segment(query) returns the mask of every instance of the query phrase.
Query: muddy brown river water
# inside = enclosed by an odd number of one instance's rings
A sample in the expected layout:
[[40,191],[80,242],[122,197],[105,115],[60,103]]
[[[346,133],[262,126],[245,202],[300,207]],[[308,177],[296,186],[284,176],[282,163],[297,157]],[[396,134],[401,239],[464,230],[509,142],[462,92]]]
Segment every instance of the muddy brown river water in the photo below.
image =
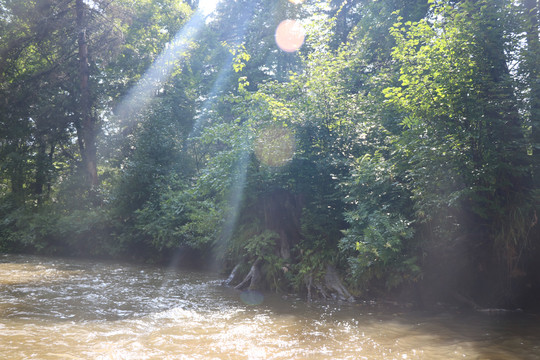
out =
[[540,359],[540,318],[536,315],[522,313],[501,315],[411,312],[362,304],[307,304],[301,299],[283,299],[279,296],[256,293],[243,293],[221,286],[223,279],[216,274],[193,271],[173,271],[156,267],[24,256],[0,255],[0,359],[314,359],[489,359],[493,360],[524,359]]

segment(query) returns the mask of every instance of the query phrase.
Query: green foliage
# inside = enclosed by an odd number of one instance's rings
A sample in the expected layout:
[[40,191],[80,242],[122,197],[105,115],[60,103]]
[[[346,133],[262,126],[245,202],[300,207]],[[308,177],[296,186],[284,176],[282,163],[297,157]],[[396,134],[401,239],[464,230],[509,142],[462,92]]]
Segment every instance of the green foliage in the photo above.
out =
[[[295,291],[300,292],[305,292],[307,283],[306,280],[310,279],[316,283],[324,283],[323,281],[326,270],[327,264],[332,262],[333,256],[325,251],[320,251],[311,247],[307,247],[306,251],[301,251],[301,257],[299,262],[292,267],[294,274],[291,278],[291,282]],[[333,250],[332,254],[336,252]]]
[[13,210],[5,217],[1,228],[2,236],[1,246],[13,250],[20,250],[43,253],[51,255],[65,255],[111,257],[123,255],[123,244],[118,243],[116,239],[112,242],[110,236],[112,223],[107,210],[99,207],[93,208],[78,207],[72,203],[74,199],[87,200],[74,194],[67,202],[48,203],[36,208],[20,208]]
[[317,283],[324,283],[323,279],[326,273],[327,266],[337,264],[339,260],[338,250],[336,244],[340,236],[339,227],[342,221],[333,217],[327,217],[324,215],[336,215],[330,211],[319,208],[313,209],[313,203],[311,206],[304,208],[302,215],[302,239],[295,249],[298,257],[298,262],[292,266],[292,270],[290,275],[292,284],[296,292],[304,292],[306,289],[306,280],[309,279]]
[[400,18],[390,30],[396,41],[392,56],[400,65],[399,86],[388,87],[384,92],[390,103],[395,105],[406,115],[402,123],[405,130],[396,142],[398,166],[406,173],[407,186],[411,193],[418,220],[450,229],[450,223],[458,224],[445,236],[457,236],[456,231],[484,233],[498,253],[507,251],[505,258],[511,262],[514,247],[522,249],[527,245],[528,221],[517,221],[512,214],[519,214],[530,219],[532,212],[529,192],[530,162],[526,149],[525,124],[515,93],[516,80],[508,65],[517,61],[516,55],[519,51],[519,37],[506,36],[516,31],[509,20],[511,7],[503,1],[464,1],[456,5],[440,1],[433,5],[429,16],[417,22],[402,22]]
[[259,258],[271,253],[279,237],[275,232],[266,229],[263,232],[252,237],[249,240],[244,246],[244,250],[246,251],[247,255],[253,258]]
[[388,288],[394,287],[405,281],[416,280],[420,275],[420,270],[415,256],[416,246],[414,239],[413,221],[408,215],[411,204],[408,194],[391,164],[378,153],[373,156],[366,155],[358,160],[353,169],[350,179],[343,183],[347,195],[345,201],[354,206],[352,210],[345,212],[345,218],[350,227],[344,232],[344,236],[339,245],[342,252],[348,255],[351,274],[361,288],[367,288],[375,279],[381,281]]

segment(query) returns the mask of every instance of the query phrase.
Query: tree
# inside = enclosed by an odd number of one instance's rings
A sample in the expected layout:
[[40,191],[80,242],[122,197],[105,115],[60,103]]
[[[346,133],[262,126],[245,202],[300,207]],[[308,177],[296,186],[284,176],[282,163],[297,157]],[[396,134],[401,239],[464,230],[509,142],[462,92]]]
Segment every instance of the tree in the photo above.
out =
[[19,206],[29,197],[41,197],[44,188],[50,189],[55,171],[53,155],[57,154],[57,150],[68,146],[67,138],[69,137],[72,106],[73,103],[69,97],[70,85],[67,80],[65,67],[70,57],[65,51],[67,45],[66,36],[68,21],[65,17],[66,11],[62,10],[52,1],[39,1],[23,5],[11,3],[3,5],[10,17],[6,17],[3,35],[5,39],[0,54],[1,69],[0,86],[5,101],[2,105],[2,122],[3,126],[2,145],[4,164],[11,181],[12,194],[17,196]]
[[[418,22],[395,22],[392,32],[396,39],[393,56],[400,64],[400,87],[388,87],[384,93],[408,116],[402,121],[407,130],[401,134],[397,145],[404,162],[398,165],[406,170],[408,187],[413,195],[417,220],[439,225],[438,229],[445,231],[444,237],[471,236],[476,233],[477,244],[491,254],[482,260],[484,266],[491,270],[480,276],[487,279],[484,283],[501,282],[522,265],[520,255],[527,246],[531,215],[529,177],[530,171],[523,128],[524,123],[514,91],[516,83],[508,65],[517,60],[514,52],[504,50],[518,45],[510,35],[517,32],[509,26],[507,8],[505,2],[463,1],[456,4],[441,2],[433,6],[431,16]],[[502,272],[496,264],[497,253],[506,266]]]
[[[130,10],[126,3],[99,1],[94,2],[40,0],[24,3],[2,2],[2,8],[9,15],[1,18],[3,40],[0,50],[0,90],[3,94],[1,119],[2,129],[0,144],[2,155],[2,183],[11,188],[3,192],[3,201],[10,204],[12,210],[21,207],[21,214],[47,212],[51,213],[51,220],[42,232],[42,237],[31,235],[35,246],[60,238],[62,222],[54,222],[54,213],[62,214],[89,211],[88,221],[104,221],[93,228],[106,227],[102,209],[97,210],[100,216],[91,216],[92,206],[102,204],[106,188],[97,186],[98,137],[102,123],[107,122],[109,134],[115,125],[111,124],[112,105],[129,83],[133,83],[145,68],[140,65],[149,64],[187,17],[187,4],[166,1],[159,6],[152,2],[137,2]],[[32,232],[34,224],[21,221],[10,230]],[[125,62],[117,67],[130,54],[141,53],[144,61]],[[81,225],[79,233],[83,234],[87,224],[73,220],[71,228]],[[148,37],[141,32],[145,25],[156,23],[148,29]],[[71,238],[84,240],[85,236],[71,236]],[[107,165],[114,163],[114,159],[107,159]],[[128,37],[138,32],[142,36]],[[109,166],[108,175],[115,172]],[[93,196],[87,197],[89,188]],[[66,217],[74,220],[80,217]],[[82,201],[73,201],[74,197]]]
[[81,133],[79,143],[81,147],[82,160],[85,165],[86,170],[91,186],[97,186],[99,182],[97,171],[96,126],[96,119],[92,112],[93,105],[90,92],[89,75],[89,69],[87,29],[86,25],[87,19],[87,6],[83,0],[76,0],[76,12],[78,36],[79,76],[80,82],[80,104],[79,108],[80,116],[80,124],[78,128]]
[[540,159],[538,155],[540,151],[537,144],[540,144],[540,71],[540,42],[539,38],[540,14],[540,4],[534,0],[524,0],[523,2],[527,49],[523,60],[527,75],[527,81],[529,97],[529,115],[532,132],[531,139],[533,158],[533,166],[534,185],[537,190],[540,185]]

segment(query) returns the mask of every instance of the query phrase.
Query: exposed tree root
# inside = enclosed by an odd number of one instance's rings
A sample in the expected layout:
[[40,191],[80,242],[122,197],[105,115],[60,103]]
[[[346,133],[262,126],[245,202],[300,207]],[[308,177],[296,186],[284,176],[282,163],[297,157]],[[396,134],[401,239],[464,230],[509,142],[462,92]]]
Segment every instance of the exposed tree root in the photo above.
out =
[[337,273],[336,269],[332,266],[328,264],[324,278],[324,284],[318,281],[314,281],[312,274],[306,275],[305,281],[308,294],[307,297],[309,303],[313,300],[313,295],[312,290],[315,289],[316,293],[321,299],[328,300],[332,299],[351,302],[355,301],[353,296],[349,292],[342,283]]
[[[304,278],[307,291],[307,298],[308,302],[312,301],[314,297],[323,300],[335,300],[352,302],[356,301],[343,284],[334,266],[328,265],[323,279],[319,280],[315,280],[312,274],[306,275],[305,280]],[[248,289],[252,290],[261,288],[263,277],[261,271],[262,259],[257,259],[252,265],[249,272],[240,283],[235,286],[233,285],[237,278],[240,265],[236,265],[227,279],[224,284],[228,286],[232,286],[238,290]]]
[[235,282],[237,277],[238,277],[238,271],[240,267],[240,264],[237,264],[233,269],[230,274],[228,278],[223,282],[223,285],[228,286],[233,286],[231,285]]
[[257,259],[252,265],[250,270],[241,283],[235,286],[235,289],[243,289],[247,287],[250,289],[256,289],[260,287],[262,277],[260,267],[261,260]]

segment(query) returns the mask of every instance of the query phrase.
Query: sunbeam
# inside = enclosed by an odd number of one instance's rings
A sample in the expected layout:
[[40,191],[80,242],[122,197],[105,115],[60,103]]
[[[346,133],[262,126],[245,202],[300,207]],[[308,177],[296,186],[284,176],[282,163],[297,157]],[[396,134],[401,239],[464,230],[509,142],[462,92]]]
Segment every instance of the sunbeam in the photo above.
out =
[[[200,135],[204,127],[209,120],[211,110],[218,96],[225,86],[228,78],[233,68],[232,66],[234,57],[233,53],[229,53],[221,68],[220,69],[216,79],[213,84],[211,89],[202,105],[202,106],[195,119],[195,122],[188,138],[191,139],[195,138]],[[255,4],[251,3],[249,7],[245,11],[243,16],[244,20],[240,29],[238,39],[239,37],[239,43],[245,42],[245,36],[249,24],[249,20],[252,18],[255,8]],[[209,3],[214,4],[214,9],[218,2],[215,0],[207,0],[207,9],[211,8]],[[200,6],[203,6],[202,1]]]
[[[240,210],[240,205],[243,199],[244,191],[247,175],[247,170],[249,162],[249,152],[245,150],[240,153],[239,158],[237,162],[233,176],[235,176],[235,180],[230,191],[228,203],[229,205],[229,210],[225,219],[222,230],[218,239],[218,245],[215,249],[214,257],[219,261],[223,257],[233,233]],[[221,266],[218,262],[217,266]]]
[[[220,259],[226,250],[232,236],[239,212],[245,186],[249,161],[249,146],[247,137],[245,137],[242,145],[243,151],[241,151],[233,174],[236,178],[230,191],[228,202],[230,211],[229,211],[222,228],[214,255],[216,259]],[[210,110],[220,92],[224,87],[229,74],[232,70],[232,65],[234,56],[229,54],[215,81],[207,99],[203,105],[202,110],[197,118],[191,133],[189,137],[195,137],[199,135],[208,119]],[[249,7],[245,9],[244,18],[239,34],[240,43],[244,42],[250,18],[252,18],[255,8],[255,4],[251,3]],[[219,264],[214,265],[219,266]]]
[[204,6],[197,9],[191,18],[167,45],[159,56],[135,86],[129,90],[126,96],[118,106],[115,112],[119,117],[124,127],[129,127],[133,126],[134,118],[142,109],[146,108],[161,88],[163,84],[169,77],[177,64],[183,58],[191,43],[202,29],[208,16],[214,9],[217,2],[216,0],[202,2]]
[[[191,44],[196,38],[204,26],[206,21],[212,14],[219,1],[213,0],[200,1],[198,9],[184,26],[175,36],[136,85],[130,89],[125,97],[116,110],[123,128],[130,128],[136,124],[136,116],[149,105],[152,100],[159,92],[163,85],[169,78],[179,61],[183,59]],[[233,233],[244,191],[249,160],[249,151],[243,150],[238,159],[234,173],[235,181],[229,193],[228,204],[230,210],[221,230],[219,240],[219,251],[224,251],[228,244]],[[229,54],[222,66],[206,98],[202,104],[188,138],[192,140],[201,134],[209,119],[211,109],[223,89],[232,70],[233,55]],[[256,5],[252,4],[245,9],[242,18],[246,21],[243,21],[238,34],[238,43],[243,42]],[[221,257],[216,253],[216,258]],[[247,146],[243,146],[246,150]]]
[[[121,109],[125,118],[130,118],[149,104],[153,95],[157,93],[162,83],[167,80],[176,62],[180,60],[184,52],[203,26],[205,22],[214,12],[219,0],[200,1],[197,11],[193,17],[175,37],[174,46],[166,49],[135,88],[131,90]],[[244,150],[240,154],[233,175],[236,179],[230,191],[228,201],[230,210],[221,230],[218,240],[219,244],[217,252],[225,251],[233,232],[237,219],[245,185],[249,160],[248,146],[243,146]],[[209,122],[212,108],[223,90],[232,71],[234,55],[229,53],[220,69],[211,89],[206,96],[200,107],[193,126],[188,136],[188,141],[184,146],[188,147],[199,136]],[[237,43],[244,42],[248,26],[255,10],[256,4],[252,3],[243,10],[242,16],[243,20],[239,29]],[[180,254],[176,254],[171,261],[170,268],[174,264]],[[220,258],[220,254],[215,253],[215,258]]]
[[214,12],[220,0],[200,0],[199,3],[198,8],[204,15],[208,15]]
[[192,129],[188,137],[191,140],[200,135],[202,130],[208,121],[209,121],[210,113],[214,104],[225,85],[228,77],[231,72],[233,60],[233,55],[229,54],[224,64],[219,71],[216,79],[214,82],[211,90],[203,102],[200,110],[195,118],[195,121]]

